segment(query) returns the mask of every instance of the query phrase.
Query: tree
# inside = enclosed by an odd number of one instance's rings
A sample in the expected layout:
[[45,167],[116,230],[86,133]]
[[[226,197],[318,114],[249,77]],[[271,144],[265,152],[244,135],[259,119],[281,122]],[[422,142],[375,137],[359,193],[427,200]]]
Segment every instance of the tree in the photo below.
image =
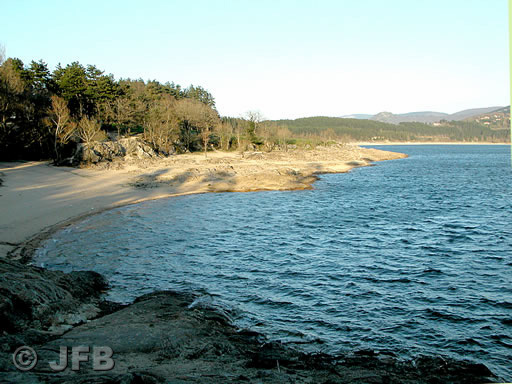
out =
[[176,101],[173,96],[166,94],[160,99],[152,104],[148,113],[144,126],[144,138],[151,143],[156,150],[169,154],[174,143],[177,138],[178,122],[178,118],[176,114],[175,105]]
[[89,146],[91,142],[100,138],[101,138],[101,125],[97,120],[84,116],[79,122],[77,132],[78,136],[81,140],[87,146]]
[[76,122],[72,120],[70,112],[66,102],[63,98],[53,95],[51,99],[52,106],[49,112],[50,119],[52,123],[52,128],[54,139],[54,149],[57,163],[60,159],[60,152],[58,149],[59,144],[66,145],[76,132],[77,126]]
[[217,111],[205,104],[196,100],[186,99],[182,99],[177,102],[176,107],[177,116],[181,124],[181,138],[189,151],[195,138],[199,137],[206,157],[211,134],[211,133],[220,121]]
[[197,106],[198,110],[197,112],[198,114],[196,123],[201,129],[201,138],[203,143],[205,158],[207,155],[207,150],[211,132],[218,123],[219,121],[219,117],[217,112],[207,105],[202,103]]
[[185,98],[180,100],[176,103],[176,114],[178,118],[180,125],[180,140],[188,151],[190,151],[198,134],[198,130],[195,125],[196,113],[196,102],[190,99]]
[[143,126],[152,100],[148,100],[146,92],[146,86],[143,80],[129,80],[122,80],[119,82],[122,95],[116,99],[115,103],[116,117],[116,124],[120,124],[126,128],[129,134],[131,127]]
[[123,95],[111,100],[104,100],[98,103],[98,116],[104,125],[105,124],[116,127],[117,131],[117,139],[121,138],[121,130],[130,126],[130,124],[134,124],[133,119],[135,114],[135,110],[130,99],[127,95]]
[[195,87],[191,84],[184,92],[184,96],[188,98],[194,99],[212,108],[216,107],[215,106],[215,101],[212,95],[207,91],[203,88],[199,86]]
[[92,103],[87,94],[87,74],[85,69],[79,62],[74,62],[63,68],[59,64],[53,74],[59,89],[59,93],[68,103],[72,115],[78,118],[84,114],[93,114],[93,108]]
[[7,121],[13,117],[14,111],[17,105],[21,101],[20,99],[25,89],[25,86],[20,74],[16,67],[14,60],[8,58],[0,67],[0,123],[4,130],[7,128]]
[[264,118],[261,112],[256,110],[252,110],[254,111],[250,111],[246,112],[245,116],[248,121],[252,123],[256,126],[264,120]]
[[261,141],[256,135],[256,131],[259,125],[264,119],[262,113],[259,111],[255,110],[246,112],[245,116],[248,122],[247,131],[248,137],[252,144],[260,145]]
[[41,60],[39,62],[31,61],[30,66],[26,70],[27,76],[29,79],[29,83],[33,93],[40,95],[44,94],[46,96],[56,91],[56,86],[53,80],[50,70],[48,68],[48,64]]
[[21,138],[19,132],[25,116],[25,85],[19,69],[19,63],[12,59],[7,59],[0,67],[0,155],[5,156],[15,156],[19,149],[20,142]]
[[[62,155],[63,146],[70,141],[75,133],[77,138],[87,143],[100,137],[101,129],[117,128],[119,138],[122,131],[144,131],[144,136],[163,152],[169,152],[172,146],[180,143],[190,150],[204,149],[206,153],[208,148],[217,144],[216,137],[213,133],[217,126],[218,115],[213,107],[215,103],[211,94],[202,87],[194,86],[184,88],[174,83],[161,83],[155,80],[147,82],[129,79],[116,81],[112,75],[107,75],[94,65],[83,66],[77,61],[63,67],[59,64],[53,73],[49,71],[46,62],[33,60],[27,67],[18,59],[5,57],[4,50],[0,48],[0,157],[8,159],[19,157],[43,158],[54,157],[58,161]],[[230,139],[224,137],[226,147]]]
[[218,133],[220,137],[220,148],[224,150],[229,150],[230,148],[231,141],[233,136],[233,126],[227,122],[223,121],[220,121],[217,125],[216,129],[215,129]]
[[291,133],[287,126],[283,126],[285,127],[277,127],[277,136],[279,143],[280,147],[286,151],[288,150],[288,144],[287,140],[291,137]]

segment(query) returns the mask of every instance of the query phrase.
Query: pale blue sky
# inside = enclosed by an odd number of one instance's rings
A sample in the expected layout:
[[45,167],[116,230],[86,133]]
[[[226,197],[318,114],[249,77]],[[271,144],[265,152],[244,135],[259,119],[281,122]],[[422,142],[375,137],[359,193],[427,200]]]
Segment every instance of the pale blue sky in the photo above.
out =
[[251,109],[258,109],[268,118],[292,118],[317,115],[338,116],[355,113],[402,112],[433,110],[449,113],[468,108],[509,104],[508,24],[507,0],[450,0],[226,1],[100,1],[0,0],[0,41],[9,57],[19,57],[25,62],[42,59],[53,69],[57,63],[67,64],[76,60],[84,64],[94,64],[114,76],[172,81],[183,85],[202,85],[214,95],[219,112],[223,115],[238,116]]

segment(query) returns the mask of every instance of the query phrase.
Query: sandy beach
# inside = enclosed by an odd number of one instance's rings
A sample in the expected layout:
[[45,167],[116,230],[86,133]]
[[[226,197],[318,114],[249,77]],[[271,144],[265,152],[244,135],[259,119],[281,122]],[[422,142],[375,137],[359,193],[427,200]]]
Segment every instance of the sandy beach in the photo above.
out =
[[126,158],[85,168],[55,167],[46,162],[24,162],[0,163],[0,178],[4,180],[0,192],[0,204],[2,211],[0,218],[0,257],[12,252],[23,251],[23,246],[36,246],[39,238],[47,235],[55,228],[77,219],[112,207],[140,202],[146,200],[180,195],[206,192],[309,189],[317,178],[316,174],[346,172],[355,167],[369,165],[375,161],[403,158],[404,154],[361,148],[350,144],[330,147],[320,147],[314,150],[294,150],[286,152],[210,152],[206,158],[202,153],[186,154],[157,159]]

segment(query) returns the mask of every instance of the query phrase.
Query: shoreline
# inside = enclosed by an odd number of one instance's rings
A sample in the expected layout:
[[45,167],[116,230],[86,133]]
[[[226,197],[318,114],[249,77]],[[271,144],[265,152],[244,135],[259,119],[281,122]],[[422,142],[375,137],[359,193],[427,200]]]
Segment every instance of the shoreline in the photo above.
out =
[[[0,376],[12,382],[29,382],[38,381],[68,383],[93,381],[97,383],[161,383],[170,381],[207,383],[228,382],[312,382],[357,383],[370,381],[395,383],[460,382],[488,382],[495,377],[484,365],[447,359],[440,356],[418,357],[410,361],[401,360],[392,353],[364,350],[336,356],[320,353],[305,353],[277,342],[270,342],[256,331],[235,329],[227,315],[202,303],[199,295],[170,292],[157,292],[137,298],[135,302],[126,306],[103,301],[102,294],[109,287],[104,278],[95,272],[72,272],[68,274],[36,267],[27,263],[40,243],[58,230],[92,215],[118,207],[161,198],[213,192],[311,189],[319,174],[347,172],[356,167],[369,166],[375,161],[405,158],[406,154],[344,146],[339,148],[304,152],[267,154],[247,153],[240,159],[238,154],[214,154],[208,159],[196,154],[147,162],[139,160],[103,164],[87,169],[59,168],[40,162],[0,164],[0,203],[9,212],[0,219],[0,250],[12,257],[0,257],[0,271],[4,278],[0,281],[1,303],[9,303],[7,321],[2,321],[0,341],[4,347],[0,354],[5,361]],[[68,369],[58,374],[48,371],[46,363],[59,360],[58,351],[61,345],[107,345],[115,351],[115,368],[109,372],[95,372],[88,367],[77,373]],[[32,372],[18,372],[12,366],[12,353],[20,344],[35,347],[40,361]],[[6,228],[14,227],[26,222],[26,227],[14,235],[14,241],[5,241]],[[20,298],[24,309],[17,308]],[[27,307],[32,316],[26,317]]]
[[390,145],[388,146],[411,145],[512,145],[512,143],[505,143],[483,142],[415,142],[392,142],[385,141],[381,142],[355,142],[351,144],[362,146],[369,146],[373,145],[380,146],[385,146]]
[[89,216],[110,209],[157,199],[214,192],[241,192],[312,189],[318,175],[330,173],[345,173],[356,167],[369,166],[375,161],[393,160],[408,157],[404,154],[356,147],[351,144],[334,148],[327,147],[321,150],[297,151],[268,153],[248,152],[243,155],[233,152],[210,152],[207,158],[198,153],[172,156],[168,158],[152,159],[122,159],[109,163],[100,163],[88,168],[55,167],[47,162],[0,162],[0,176],[3,180],[0,190],[0,200],[4,213],[0,218],[0,258],[10,255],[11,259],[28,261],[39,244],[57,230]]

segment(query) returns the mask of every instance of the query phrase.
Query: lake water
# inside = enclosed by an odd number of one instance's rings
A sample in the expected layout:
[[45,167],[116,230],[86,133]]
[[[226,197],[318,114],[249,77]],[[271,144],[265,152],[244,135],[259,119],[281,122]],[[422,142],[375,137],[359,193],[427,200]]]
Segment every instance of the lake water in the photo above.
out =
[[237,325],[263,332],[271,338],[299,344],[302,349],[338,352],[360,349],[388,350],[406,358],[420,354],[441,355],[483,363],[508,381],[512,379],[512,175],[509,146],[384,146],[388,150],[407,153],[410,158],[379,163],[375,166],[356,169],[347,174],[324,175],[311,191],[203,194],[148,202],[116,209],[94,216],[56,233],[36,254],[35,262],[54,270],[95,270],[107,276],[111,282],[110,299],[127,302],[144,293],[160,289],[203,292],[203,301],[223,307],[231,314]]

